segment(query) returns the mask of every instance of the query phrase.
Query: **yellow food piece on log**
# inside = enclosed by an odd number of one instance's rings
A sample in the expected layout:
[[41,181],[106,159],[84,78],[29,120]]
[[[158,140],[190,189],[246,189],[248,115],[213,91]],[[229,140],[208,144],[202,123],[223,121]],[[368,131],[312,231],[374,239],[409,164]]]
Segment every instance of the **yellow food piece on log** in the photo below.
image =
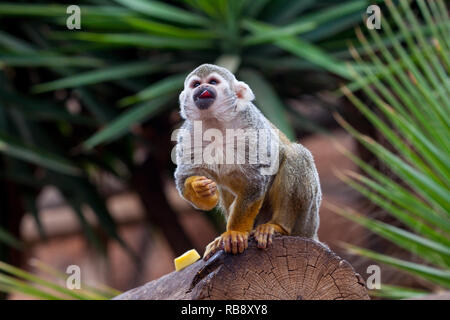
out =
[[174,259],[174,262],[176,271],[179,271],[197,261],[200,257],[199,253],[194,249],[193,249],[186,252],[182,255]]

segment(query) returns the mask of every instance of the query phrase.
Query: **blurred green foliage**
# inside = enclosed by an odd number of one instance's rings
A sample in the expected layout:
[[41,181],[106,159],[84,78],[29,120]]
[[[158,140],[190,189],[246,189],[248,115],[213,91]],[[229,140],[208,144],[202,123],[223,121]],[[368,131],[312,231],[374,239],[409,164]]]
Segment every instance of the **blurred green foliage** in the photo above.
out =
[[[99,172],[106,172],[129,184],[135,166],[134,155],[139,144],[146,143],[144,138],[129,128],[177,108],[177,97],[186,74],[199,64],[207,62],[220,64],[229,68],[250,85],[255,92],[258,106],[271,120],[291,138],[295,136],[294,129],[301,119],[299,114],[285,107],[285,100],[293,96],[292,89],[309,82],[318,74],[317,87],[337,88],[337,77],[350,78],[344,59],[348,58],[347,39],[353,36],[352,28],[361,22],[368,0],[349,1],[325,0],[316,1],[190,0],[169,2],[142,0],[93,0],[77,2],[81,9],[81,30],[67,30],[66,25],[68,2],[34,1],[0,2],[0,97],[0,176],[19,186],[21,200],[27,198],[25,211],[37,212],[34,200],[43,186],[52,185],[58,188],[79,218],[84,230],[91,241],[101,247],[101,243],[85,218],[82,208],[85,204],[92,208],[106,234],[125,245],[118,234],[113,220],[105,205],[104,197],[97,190],[93,177]],[[11,245],[17,243],[5,229],[8,223],[4,221],[0,223],[0,240]],[[298,75],[312,70],[311,79],[301,79]],[[79,108],[67,108],[68,100],[75,100]],[[155,127],[156,135],[162,135],[162,129]],[[169,148],[157,152],[170,153]],[[35,217],[39,226],[39,213]]]

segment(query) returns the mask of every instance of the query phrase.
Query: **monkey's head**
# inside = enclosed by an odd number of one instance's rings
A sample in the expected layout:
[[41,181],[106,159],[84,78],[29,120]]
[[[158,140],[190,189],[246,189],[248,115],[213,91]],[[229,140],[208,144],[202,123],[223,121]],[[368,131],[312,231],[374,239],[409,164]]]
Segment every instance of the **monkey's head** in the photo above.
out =
[[254,94],[246,83],[237,80],[231,72],[224,68],[210,64],[203,64],[195,69],[187,76],[184,84],[184,88],[179,97],[182,118],[193,120],[199,120],[211,118],[215,118],[221,121],[230,121],[244,108],[254,99]]

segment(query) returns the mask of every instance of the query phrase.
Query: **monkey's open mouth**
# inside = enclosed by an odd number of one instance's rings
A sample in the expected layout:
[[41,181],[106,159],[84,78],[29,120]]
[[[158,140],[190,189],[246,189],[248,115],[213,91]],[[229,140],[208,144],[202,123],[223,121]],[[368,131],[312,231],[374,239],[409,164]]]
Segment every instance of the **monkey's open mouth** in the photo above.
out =
[[207,90],[205,89],[200,95],[199,97],[200,99],[209,98],[213,98],[212,94]]
[[214,89],[213,88],[205,87],[201,88],[200,88],[194,92],[194,94],[193,98],[196,105],[199,109],[206,109],[210,107],[213,103],[216,97],[216,93]]

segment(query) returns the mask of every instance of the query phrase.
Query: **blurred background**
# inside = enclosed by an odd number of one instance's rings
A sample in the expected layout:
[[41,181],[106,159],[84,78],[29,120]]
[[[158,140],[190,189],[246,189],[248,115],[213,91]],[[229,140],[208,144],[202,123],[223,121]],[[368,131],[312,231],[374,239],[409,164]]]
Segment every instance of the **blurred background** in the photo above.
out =
[[[77,1],[81,29],[67,29],[76,22],[76,8],[68,10],[71,1],[26,1],[0,2],[0,287],[5,299],[107,298],[173,271],[173,259],[193,247],[202,254],[205,246],[225,228],[219,211],[198,212],[181,199],[174,187],[171,134],[181,123],[177,99],[187,73],[204,62],[225,66],[254,90],[257,106],[284,133],[306,146],[314,155],[324,193],[319,238],[352,264],[365,280],[368,266],[376,263],[381,269],[382,290],[372,290],[373,295],[399,299],[450,288],[450,198],[449,194],[450,22],[445,1],[438,1],[238,0],[95,0]],[[64,285],[68,265],[80,266],[84,290],[67,290]],[[371,30],[377,10],[369,5],[377,4],[382,16],[380,29]]]

